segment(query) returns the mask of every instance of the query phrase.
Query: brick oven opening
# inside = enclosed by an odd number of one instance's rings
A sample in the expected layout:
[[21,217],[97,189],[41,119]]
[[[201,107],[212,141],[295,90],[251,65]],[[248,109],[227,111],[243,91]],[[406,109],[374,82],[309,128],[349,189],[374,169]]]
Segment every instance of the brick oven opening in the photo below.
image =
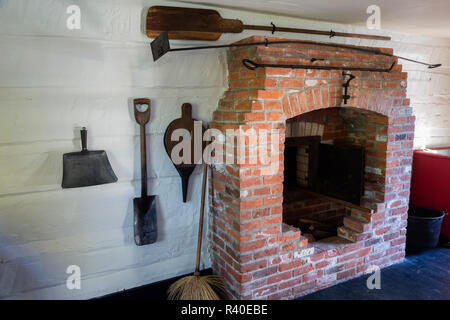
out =
[[344,224],[344,217],[351,215],[352,205],[359,206],[368,202],[376,202],[377,194],[380,190],[378,183],[382,181],[382,169],[386,156],[383,145],[387,142],[387,117],[372,112],[354,108],[346,108],[341,107],[317,110],[297,116],[286,121],[286,136],[284,154],[284,180],[283,223],[299,228],[303,236],[312,242],[336,236],[338,228]]

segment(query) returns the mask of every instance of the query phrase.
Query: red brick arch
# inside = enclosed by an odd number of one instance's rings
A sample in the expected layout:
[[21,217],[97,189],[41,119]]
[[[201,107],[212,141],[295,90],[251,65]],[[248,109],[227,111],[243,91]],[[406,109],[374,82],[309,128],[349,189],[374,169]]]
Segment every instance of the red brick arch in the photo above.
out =
[[345,106],[341,97],[343,96],[343,87],[340,85],[332,85],[334,86],[316,87],[307,88],[302,91],[287,94],[283,97],[282,102],[283,109],[286,119],[292,118],[304,113],[321,109],[335,107],[351,107],[363,109],[387,116],[393,116],[396,110],[391,104],[389,99],[384,97],[389,96],[388,90],[381,90],[377,91],[363,90],[355,86],[351,86],[348,91],[351,98]]

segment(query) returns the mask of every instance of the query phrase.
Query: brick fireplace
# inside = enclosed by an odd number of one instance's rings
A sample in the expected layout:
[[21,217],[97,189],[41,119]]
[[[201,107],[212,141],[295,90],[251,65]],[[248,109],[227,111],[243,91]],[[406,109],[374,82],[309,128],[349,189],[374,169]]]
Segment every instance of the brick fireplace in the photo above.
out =
[[[278,132],[277,142],[269,157],[271,165],[235,161],[213,165],[210,194],[211,199],[210,236],[214,272],[224,277],[229,297],[233,299],[288,299],[298,297],[366,273],[375,266],[381,268],[401,261],[405,255],[405,242],[415,120],[406,95],[407,75],[397,63],[390,73],[362,71],[351,71],[356,78],[350,82],[349,93],[351,97],[345,106],[342,98],[344,77],[342,71],[276,68],[260,68],[250,71],[242,65],[242,59],[247,58],[260,63],[295,64],[310,64],[312,58],[325,60],[315,60],[314,65],[383,68],[392,63],[393,57],[372,55],[349,49],[341,49],[319,46],[312,43],[235,48],[228,51],[228,88],[215,111],[211,127],[224,132],[233,128],[236,133],[231,137],[238,147],[251,147],[264,141],[257,133],[252,141],[248,132],[257,132],[261,129]],[[334,148],[344,148],[340,153],[351,161],[354,154],[362,157],[360,182],[348,187],[350,200],[339,194],[347,183],[337,184],[332,174],[345,172],[336,164]],[[226,157],[237,159],[237,150],[233,147]],[[240,42],[264,41],[263,37],[251,37]],[[322,150],[330,149],[328,161]],[[344,160],[341,165],[353,170]],[[386,52],[392,53],[392,49],[382,48]],[[326,174],[332,175],[328,184]]]

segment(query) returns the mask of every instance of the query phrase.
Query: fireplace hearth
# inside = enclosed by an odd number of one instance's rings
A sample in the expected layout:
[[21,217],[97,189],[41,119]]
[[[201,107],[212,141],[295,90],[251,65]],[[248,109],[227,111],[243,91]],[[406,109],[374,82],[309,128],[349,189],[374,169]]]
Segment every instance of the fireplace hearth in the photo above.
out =
[[[210,193],[211,212],[210,223],[210,236],[213,270],[225,279],[228,296],[233,299],[292,299],[366,273],[375,266],[381,268],[401,261],[404,257],[407,214],[411,174],[412,152],[415,119],[406,96],[406,75],[397,63],[390,73],[352,71],[353,78],[346,91],[351,98],[343,105],[343,77],[341,71],[270,68],[246,69],[241,62],[244,57],[260,63],[294,64],[309,63],[311,56],[325,59],[314,63],[335,66],[376,68],[386,65],[393,58],[364,54],[351,50],[317,46],[312,43],[230,49],[228,53],[229,85],[214,114],[211,127],[226,133],[229,128],[234,130],[239,145],[250,148],[264,143],[257,130],[276,132],[277,142],[270,155],[271,167],[258,162],[230,162],[213,166]],[[252,37],[242,41],[249,42],[264,41],[263,37]],[[234,150],[227,158],[238,158]],[[382,48],[383,51],[392,53],[392,49]]]

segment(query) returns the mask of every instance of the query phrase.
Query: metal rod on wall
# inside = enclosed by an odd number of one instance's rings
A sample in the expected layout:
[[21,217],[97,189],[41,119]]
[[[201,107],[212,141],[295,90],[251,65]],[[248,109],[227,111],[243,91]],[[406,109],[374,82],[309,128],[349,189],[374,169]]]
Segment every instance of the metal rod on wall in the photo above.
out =
[[308,69],[331,70],[337,70],[356,71],[360,71],[383,72],[390,72],[396,64],[394,61],[389,68],[375,68],[353,67],[340,67],[326,66],[304,65],[293,65],[271,64],[259,64],[251,60],[247,59],[243,59],[242,62],[247,69],[254,70],[261,67],[287,68],[298,69]]
[[428,66],[428,68],[436,68],[441,66],[441,64],[432,64],[398,56],[375,49],[371,49],[361,48],[349,45],[325,43],[303,40],[291,40],[269,41],[267,39],[263,42],[243,43],[239,43],[223,45],[202,46],[178,48],[171,49],[167,31],[164,31],[156,38],[151,43],[151,48],[154,62],[156,61],[168,52],[185,51],[220,48],[241,47],[252,46],[265,45],[265,46],[281,44],[307,44],[328,47],[347,49],[361,52],[392,57]]

